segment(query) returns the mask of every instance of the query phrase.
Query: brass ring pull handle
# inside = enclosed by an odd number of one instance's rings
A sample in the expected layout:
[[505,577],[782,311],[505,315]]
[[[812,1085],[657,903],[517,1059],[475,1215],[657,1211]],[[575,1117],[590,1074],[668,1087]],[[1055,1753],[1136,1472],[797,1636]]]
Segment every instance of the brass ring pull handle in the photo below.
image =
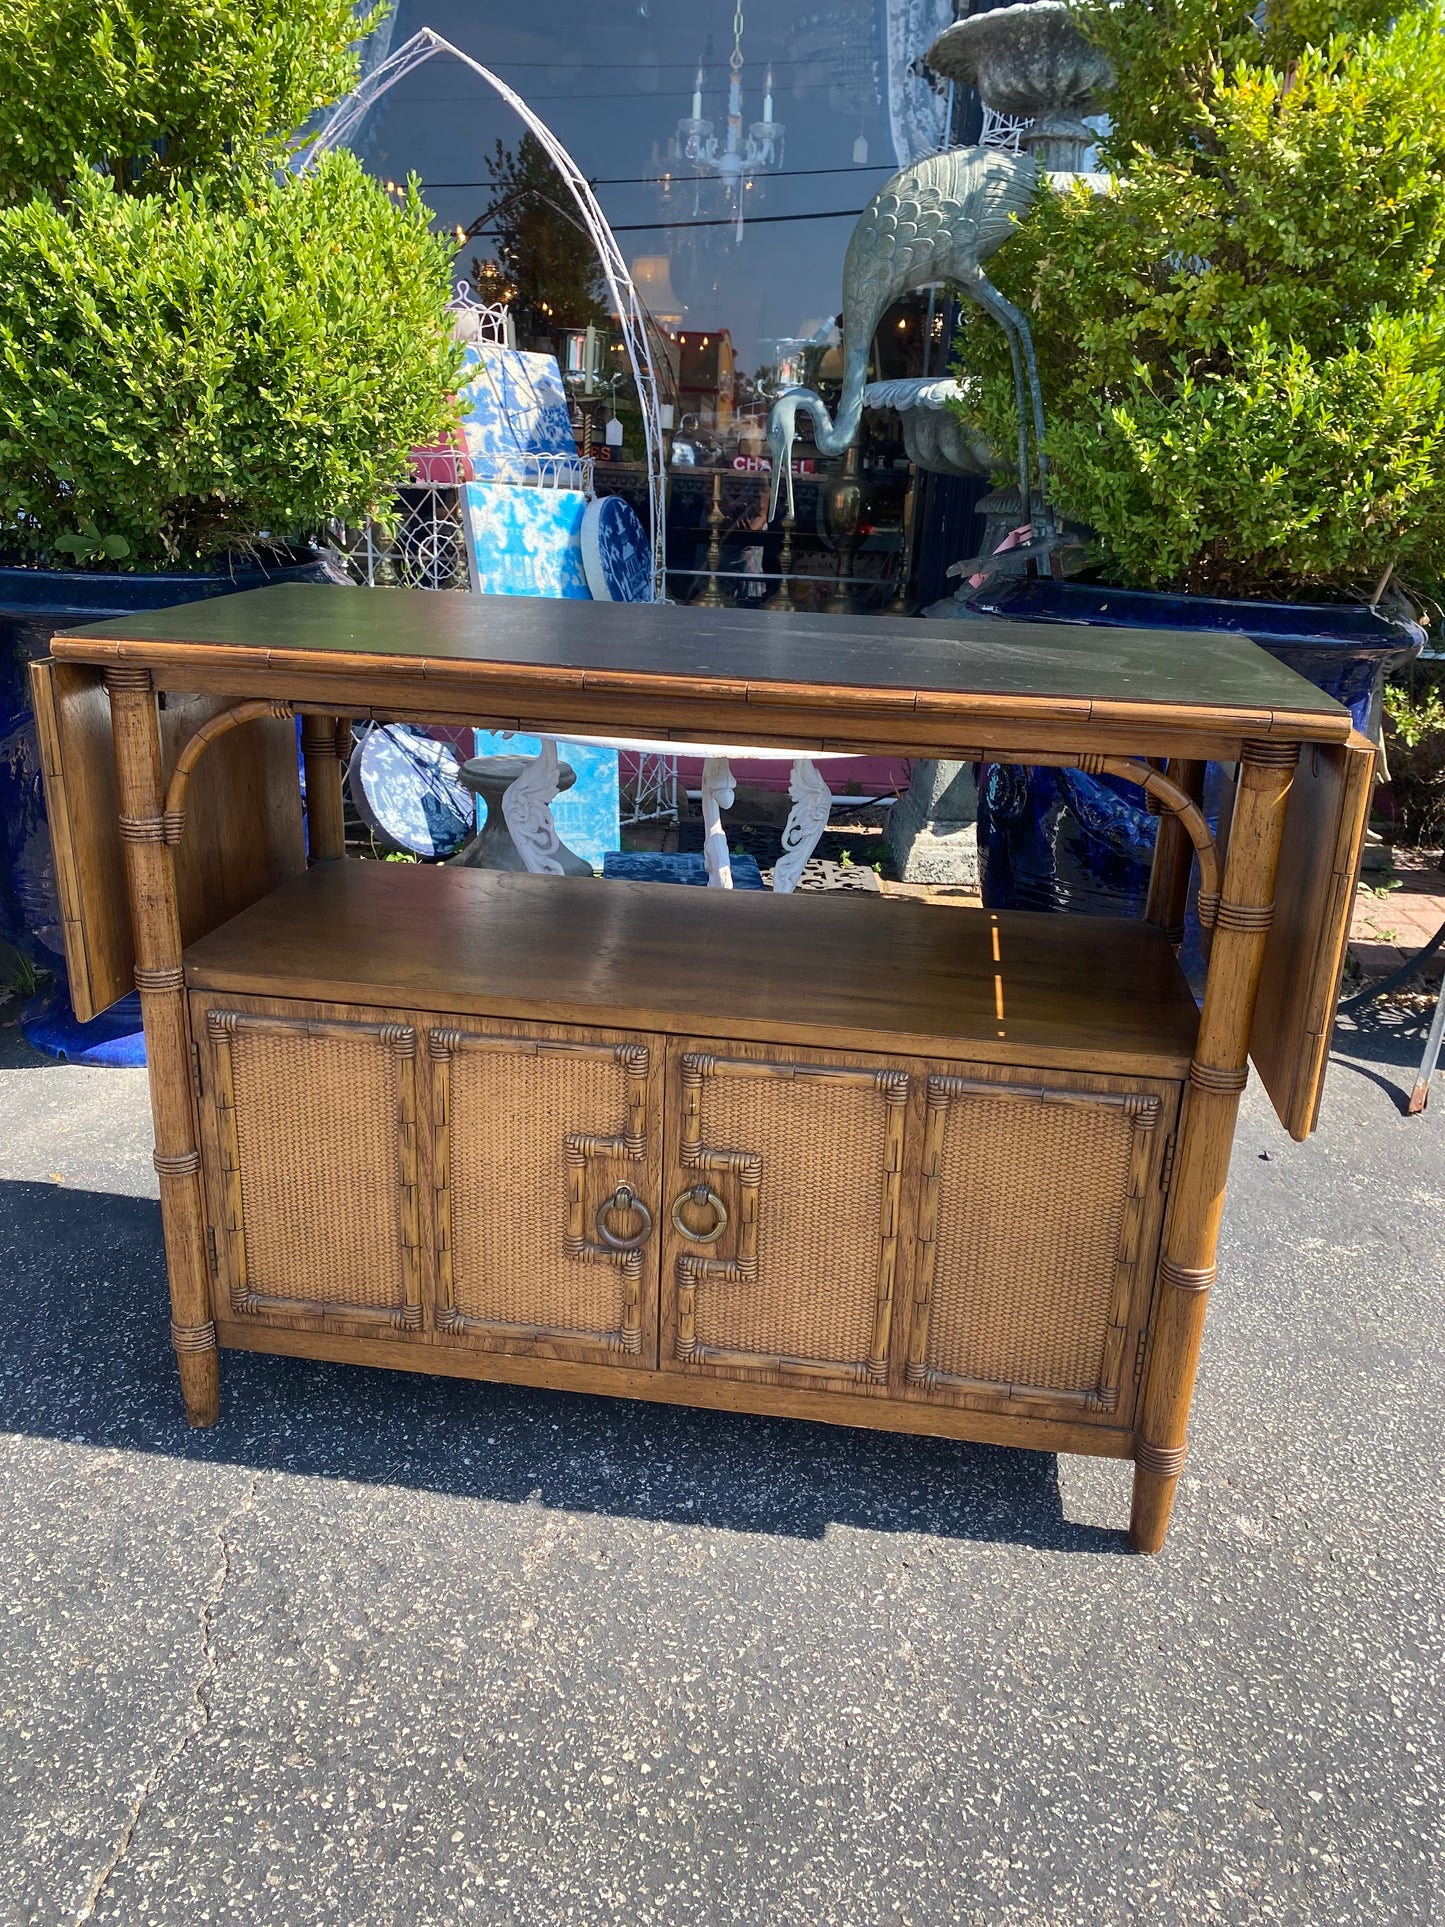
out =
[[[601,1241],[611,1249],[624,1252],[636,1251],[645,1243],[652,1230],[652,1217],[646,1206],[626,1184],[621,1184],[610,1198],[604,1201],[596,1214],[596,1228]],[[610,1212],[627,1210],[636,1212],[642,1220],[642,1228],[637,1234],[629,1238],[618,1237],[609,1227],[606,1221]]]
[[[700,1183],[692,1187],[678,1198],[672,1207],[671,1218],[673,1226],[682,1237],[695,1244],[711,1244],[720,1236],[729,1221],[729,1214],[721,1198],[708,1186]],[[699,1206],[710,1205],[715,1215],[715,1221],[711,1228],[700,1232],[690,1228],[682,1219],[682,1208],[689,1203]]]

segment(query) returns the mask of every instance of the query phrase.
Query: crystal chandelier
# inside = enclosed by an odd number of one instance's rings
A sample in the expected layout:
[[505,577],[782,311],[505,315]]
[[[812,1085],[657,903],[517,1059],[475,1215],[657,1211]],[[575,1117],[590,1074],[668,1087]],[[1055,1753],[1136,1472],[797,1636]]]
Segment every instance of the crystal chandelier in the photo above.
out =
[[690,115],[678,121],[675,146],[678,157],[687,161],[702,175],[721,182],[730,206],[735,204],[741,217],[742,194],[747,176],[781,166],[785,128],[773,115],[773,74],[770,66],[765,77],[761,119],[752,123],[744,134],[743,107],[743,8],[739,2],[733,15],[734,41],[729,60],[729,83],[725,132],[720,143],[713,121],[703,116],[705,72],[701,64],[697,72]]

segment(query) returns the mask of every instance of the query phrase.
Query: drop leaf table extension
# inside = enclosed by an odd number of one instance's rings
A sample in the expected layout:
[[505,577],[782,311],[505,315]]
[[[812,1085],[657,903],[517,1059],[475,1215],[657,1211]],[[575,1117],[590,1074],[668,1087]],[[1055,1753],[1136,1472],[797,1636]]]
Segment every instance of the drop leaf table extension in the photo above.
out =
[[[1161,1547],[1179,1475],[1239,1097],[1251,1056],[1285,1126],[1302,1139],[1316,1117],[1374,759],[1342,708],[1238,636],[805,616],[305,585],[152,612],[58,637],[34,676],[73,998],[86,1017],[137,984],[144,1009],[175,1348],[190,1422],[217,1420],[219,1346],[1133,1459],[1133,1544]],[[341,774],[354,718],[754,744],[767,748],[1080,765],[1140,783],[1161,815],[1147,914],[1141,922],[999,913],[852,896],[779,896],[343,860]],[[1201,1013],[1175,959],[1193,866],[1211,954]],[[1238,769],[1218,843],[1196,802],[1206,759]],[[294,737],[299,714],[309,810],[304,824]]]

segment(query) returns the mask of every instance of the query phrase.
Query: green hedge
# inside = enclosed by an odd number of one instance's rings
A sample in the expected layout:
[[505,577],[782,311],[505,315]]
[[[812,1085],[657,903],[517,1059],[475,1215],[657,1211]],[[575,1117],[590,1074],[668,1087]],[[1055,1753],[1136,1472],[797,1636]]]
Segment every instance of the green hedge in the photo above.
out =
[[[1104,162],[1115,175],[1112,192],[1047,195],[992,265],[996,281],[1030,316],[1038,345],[1059,506],[1095,530],[1107,579],[1129,586],[1250,595],[1366,594],[1389,566],[1423,581],[1437,574],[1445,531],[1445,15],[1440,4],[1272,4],[1263,32],[1243,10],[1211,0],[1083,0],[1080,22],[1112,55],[1118,77]],[[969,313],[959,341],[959,365],[978,374],[984,425],[998,448],[1014,445],[1014,406],[1005,345],[991,320]]]
[[429,232],[416,197],[400,208],[342,152],[301,180],[266,171],[137,197],[96,173],[77,170],[65,205],[40,197],[0,211],[0,545],[30,557],[143,567],[188,565],[261,536],[284,542],[310,533],[332,515],[361,520],[405,474],[407,449],[435,438],[459,360],[443,311],[452,250]]

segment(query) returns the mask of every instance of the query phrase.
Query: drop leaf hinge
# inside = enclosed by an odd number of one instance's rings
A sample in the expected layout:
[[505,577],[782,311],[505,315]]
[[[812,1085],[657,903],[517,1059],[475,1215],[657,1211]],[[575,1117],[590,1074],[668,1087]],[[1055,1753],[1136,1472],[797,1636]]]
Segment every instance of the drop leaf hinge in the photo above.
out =
[[193,1083],[196,1096],[198,1100],[203,1096],[200,1048],[198,1042],[192,1041],[190,1046]]
[[1142,1378],[1149,1335],[1149,1330],[1146,1326],[1139,1332],[1133,1371],[1133,1382],[1137,1386]]
[[1175,1133],[1171,1133],[1166,1137],[1161,1164],[1160,1185],[1161,1191],[1167,1192],[1171,1186],[1175,1160],[1177,1137]]
[[214,1226],[208,1224],[206,1228],[207,1243],[210,1271],[213,1276],[218,1274],[219,1266],[216,1234]]

